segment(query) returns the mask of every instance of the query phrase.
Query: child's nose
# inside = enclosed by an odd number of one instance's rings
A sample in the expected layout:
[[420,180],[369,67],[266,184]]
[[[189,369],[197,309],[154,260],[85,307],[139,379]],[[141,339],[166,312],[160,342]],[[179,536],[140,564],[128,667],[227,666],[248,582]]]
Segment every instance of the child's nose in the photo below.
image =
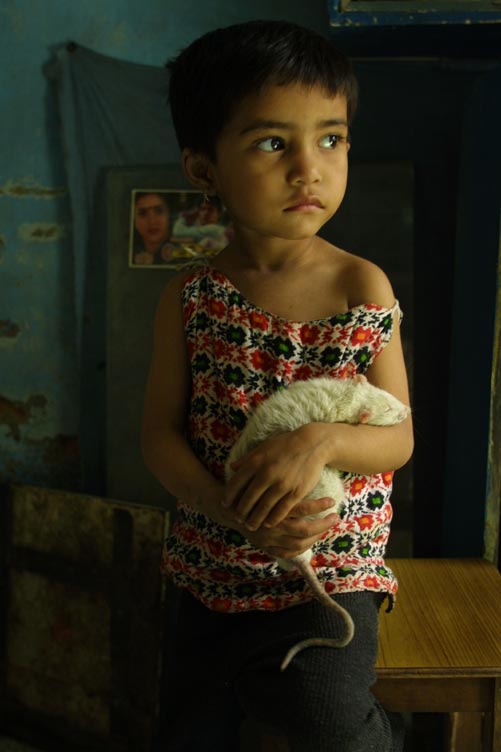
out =
[[321,180],[321,172],[317,160],[311,150],[305,148],[296,150],[291,157],[291,163],[289,171],[289,181],[293,184],[309,184],[317,182]]

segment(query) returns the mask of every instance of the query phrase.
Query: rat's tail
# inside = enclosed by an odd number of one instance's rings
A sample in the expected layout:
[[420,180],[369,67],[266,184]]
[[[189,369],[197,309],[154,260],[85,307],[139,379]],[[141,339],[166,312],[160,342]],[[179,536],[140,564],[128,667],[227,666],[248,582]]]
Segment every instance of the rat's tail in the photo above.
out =
[[336,610],[340,615],[346,627],[346,633],[344,637],[340,638],[312,638],[301,641],[295,644],[287,653],[281,665],[281,671],[285,670],[295,656],[302,650],[310,647],[319,646],[338,648],[344,647],[350,643],[353,638],[355,630],[353,620],[348,612],[327,594],[319,581],[310,561],[300,556],[288,561],[294,562],[294,563],[304,576],[315,596],[322,604],[329,608]]
[[349,613],[334,601],[330,601],[335,609],[336,608],[342,617],[347,629],[345,637],[336,639],[319,637],[306,639],[299,642],[292,646],[285,656],[281,664],[280,670],[284,671],[296,655],[301,651],[308,648],[318,646],[336,648],[342,648],[349,644],[353,638],[355,632],[353,621]]

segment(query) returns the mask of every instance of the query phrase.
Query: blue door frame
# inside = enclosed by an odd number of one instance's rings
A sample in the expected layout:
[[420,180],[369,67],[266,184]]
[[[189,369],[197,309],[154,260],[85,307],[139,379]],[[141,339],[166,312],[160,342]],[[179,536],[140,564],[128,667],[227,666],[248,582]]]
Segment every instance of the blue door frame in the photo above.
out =
[[454,25],[463,24],[469,25],[480,23],[501,23],[501,12],[495,4],[486,0],[462,0],[458,3],[450,0],[435,0],[431,2],[423,2],[423,0],[407,0],[403,2],[388,0],[328,0],[330,22],[333,27],[407,26],[412,25],[424,26],[450,24]]

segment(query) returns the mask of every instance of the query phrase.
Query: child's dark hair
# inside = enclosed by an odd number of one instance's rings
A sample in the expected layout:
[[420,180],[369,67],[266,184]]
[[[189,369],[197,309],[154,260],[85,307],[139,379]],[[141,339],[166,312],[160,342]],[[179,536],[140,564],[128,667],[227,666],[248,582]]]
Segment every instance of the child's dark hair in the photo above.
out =
[[169,98],[174,126],[180,148],[191,148],[215,159],[216,145],[221,131],[230,118],[236,106],[245,96],[262,91],[267,84],[282,85],[298,83],[308,86],[320,85],[329,95],[345,95],[347,102],[348,122],[352,119],[357,106],[358,86],[350,61],[327,39],[314,31],[283,21],[252,21],[212,31],[197,39],[166,65],[170,72]]

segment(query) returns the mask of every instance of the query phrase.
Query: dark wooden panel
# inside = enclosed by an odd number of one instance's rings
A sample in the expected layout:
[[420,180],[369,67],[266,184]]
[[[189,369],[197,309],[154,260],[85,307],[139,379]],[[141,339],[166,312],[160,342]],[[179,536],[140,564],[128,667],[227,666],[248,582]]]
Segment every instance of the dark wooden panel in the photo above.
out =
[[2,577],[1,630],[2,643],[0,704],[1,724],[6,731],[52,751],[60,750],[115,750],[119,752],[147,752],[151,749],[159,688],[159,665],[163,592],[159,569],[167,517],[162,509],[60,491],[24,486],[12,486],[1,494],[2,529],[1,544]]
[[460,712],[486,712],[492,710],[495,679],[461,679],[431,678],[391,679],[380,677],[374,689],[374,693],[383,706],[390,711],[401,712],[432,712],[437,713]]

